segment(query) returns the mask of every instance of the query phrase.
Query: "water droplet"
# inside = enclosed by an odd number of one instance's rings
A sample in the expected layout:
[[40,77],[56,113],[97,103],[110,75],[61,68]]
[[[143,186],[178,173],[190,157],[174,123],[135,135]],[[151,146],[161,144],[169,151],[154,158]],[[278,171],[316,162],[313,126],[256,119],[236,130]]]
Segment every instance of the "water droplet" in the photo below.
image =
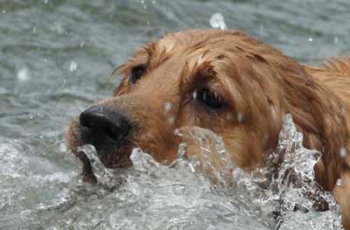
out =
[[239,112],[237,115],[237,119],[239,123],[241,123],[244,117],[244,114]]
[[172,103],[168,102],[166,102],[164,106],[164,108],[166,112],[170,112],[170,111],[172,107]]
[[147,9],[147,6],[144,0],[141,0],[141,3],[144,9]]
[[50,0],[44,0],[44,4],[47,4],[49,1]]
[[83,41],[81,41],[80,46],[80,48],[83,48],[85,44],[85,42]]
[[54,31],[55,29],[57,33],[62,34],[64,33],[64,29],[60,23],[56,21],[54,23]]
[[336,35],[334,38],[334,44],[337,45],[339,41],[339,39]]
[[342,147],[339,152],[339,153],[342,158],[346,157],[347,153],[347,151],[345,147]]
[[214,13],[211,17],[209,21],[210,25],[214,28],[221,28],[219,29],[223,30],[227,29],[227,27],[225,23],[223,15],[220,13]]
[[65,143],[61,143],[59,146],[59,151],[63,153],[67,152],[67,147]]
[[77,67],[77,63],[75,61],[71,61],[70,66],[70,71],[72,72],[76,71]]
[[196,99],[197,97],[197,91],[194,91],[192,94],[193,99]]
[[30,78],[30,72],[28,68],[27,67],[23,67],[25,68],[20,69],[17,74],[17,77],[18,81],[23,82],[25,82],[29,80]]
[[313,41],[313,38],[308,38],[308,41],[311,42]]
[[338,179],[336,182],[337,187],[338,186],[341,186],[342,184],[342,179]]

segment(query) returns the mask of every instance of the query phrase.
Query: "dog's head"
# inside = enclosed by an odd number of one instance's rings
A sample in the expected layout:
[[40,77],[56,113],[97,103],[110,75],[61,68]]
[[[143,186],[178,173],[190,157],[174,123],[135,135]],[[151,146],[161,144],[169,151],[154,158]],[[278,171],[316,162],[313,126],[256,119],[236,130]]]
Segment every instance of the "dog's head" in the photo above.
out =
[[317,97],[305,94],[308,88],[315,87],[315,83],[300,65],[277,50],[242,33],[234,31],[206,30],[190,30],[167,35],[163,38],[146,46],[136,53],[133,58],[117,71],[125,77],[114,93],[114,97],[100,101],[82,113],[79,118],[73,122],[68,133],[69,148],[76,152],[77,147],[84,144],[94,145],[102,162],[108,167],[121,167],[130,165],[129,157],[132,149],[138,147],[151,154],[160,162],[171,162],[176,158],[178,146],[181,141],[174,133],[175,129],[184,126],[197,126],[210,129],[223,138],[226,148],[238,166],[249,169],[259,164],[268,150],[276,146],[279,133],[285,113],[292,113],[297,124],[306,135],[305,141],[316,148],[321,148],[317,119],[309,111],[313,106],[306,104],[307,98]]

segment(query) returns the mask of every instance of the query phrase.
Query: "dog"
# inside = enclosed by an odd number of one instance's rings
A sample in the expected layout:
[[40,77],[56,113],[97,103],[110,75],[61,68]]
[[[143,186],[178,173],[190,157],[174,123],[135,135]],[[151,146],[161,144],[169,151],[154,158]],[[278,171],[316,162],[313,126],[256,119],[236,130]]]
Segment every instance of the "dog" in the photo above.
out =
[[[168,164],[176,159],[178,146],[181,142],[180,138],[174,135],[174,129],[184,126],[196,126],[212,130],[223,139],[226,148],[236,165],[247,171],[262,166],[265,156],[275,150],[285,114],[291,114],[298,130],[303,133],[303,146],[320,151],[323,155],[314,168],[317,182],[326,190],[331,191],[341,207],[343,222],[346,229],[350,229],[350,157],[348,153],[350,149],[350,58],[345,57],[330,60],[321,67],[312,67],[301,64],[276,49],[241,32],[232,30],[194,29],[170,34],[143,47],[125,64],[115,71],[124,76],[119,86],[115,89],[113,97],[101,100],[82,113],[72,123],[67,134],[68,147],[84,162],[83,172],[85,180],[90,181],[94,180],[89,161],[84,154],[78,151],[78,147],[88,143],[94,145],[99,157],[105,166],[112,168],[131,166],[130,155],[132,148],[139,147],[144,151],[152,154],[156,161]],[[197,152],[189,150],[189,155]],[[340,178],[341,184],[335,182]]]

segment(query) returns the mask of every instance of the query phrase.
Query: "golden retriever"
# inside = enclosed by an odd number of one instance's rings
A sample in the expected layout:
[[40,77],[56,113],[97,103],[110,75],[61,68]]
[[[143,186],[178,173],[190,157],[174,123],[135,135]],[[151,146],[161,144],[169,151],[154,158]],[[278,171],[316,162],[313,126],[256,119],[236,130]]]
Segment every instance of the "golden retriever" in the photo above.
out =
[[[176,128],[184,126],[197,126],[210,129],[223,138],[225,146],[232,156],[232,160],[240,167],[248,171],[262,165],[266,155],[275,149],[284,117],[287,113],[291,114],[298,129],[304,136],[303,143],[305,147],[322,152],[322,157],[315,167],[316,181],[326,189],[332,192],[342,209],[343,221],[346,228],[350,230],[350,158],[348,153],[350,149],[350,58],[333,59],[320,68],[302,65],[274,48],[239,31],[208,29],[206,30],[189,30],[167,35],[161,39],[147,45],[136,53],[133,58],[117,70],[125,77],[116,89],[113,97],[100,101],[80,115],[79,119],[73,121],[67,135],[69,148],[84,162],[84,174],[86,180],[94,180],[90,165],[84,154],[77,151],[77,147],[87,143],[94,145],[101,160],[108,167],[125,167],[131,164],[129,157],[132,149],[138,147],[153,155],[156,160],[163,163],[171,163],[177,156],[178,145],[182,141],[173,133]],[[338,178],[342,179],[342,185],[335,185]]]

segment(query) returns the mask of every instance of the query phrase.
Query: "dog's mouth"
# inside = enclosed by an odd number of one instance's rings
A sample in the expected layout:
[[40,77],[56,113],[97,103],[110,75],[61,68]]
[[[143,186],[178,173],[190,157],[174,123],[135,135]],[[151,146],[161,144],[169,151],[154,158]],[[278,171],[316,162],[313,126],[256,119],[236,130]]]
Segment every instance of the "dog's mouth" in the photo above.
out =
[[120,148],[116,151],[111,151],[113,150],[108,151],[104,149],[100,150],[96,149],[93,145],[88,144],[78,148],[78,151],[76,151],[76,156],[80,159],[83,164],[83,180],[87,182],[97,182],[94,172],[96,169],[96,161],[100,161],[99,165],[103,165],[102,167],[110,169],[127,168],[132,166],[132,162],[130,158],[132,147],[126,147]]
[[130,167],[132,164],[131,159],[130,161],[131,148],[130,151],[126,151],[108,152],[103,151],[101,154],[101,151],[97,151],[97,154],[100,160],[104,165],[107,168],[123,168]]
[[[84,127],[80,126],[79,129],[79,138],[84,144],[93,146],[96,152],[98,157],[103,164],[107,168],[122,168],[131,166],[130,155],[133,148],[132,144],[131,144],[126,137],[122,140],[116,140],[112,139],[104,133],[97,132],[93,133],[88,129]],[[85,154],[84,151],[80,151],[79,155]]]

